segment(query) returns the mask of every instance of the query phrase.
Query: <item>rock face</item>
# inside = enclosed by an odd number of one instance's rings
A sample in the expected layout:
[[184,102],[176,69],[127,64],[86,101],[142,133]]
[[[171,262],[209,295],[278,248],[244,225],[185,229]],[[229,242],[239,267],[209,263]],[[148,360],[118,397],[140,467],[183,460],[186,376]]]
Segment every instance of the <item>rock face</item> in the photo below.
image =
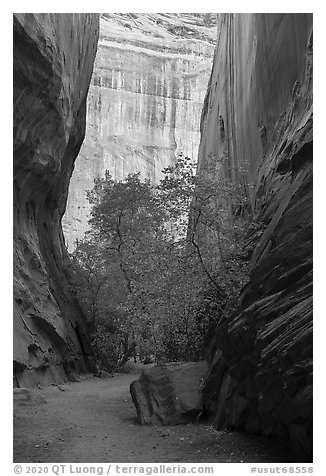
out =
[[140,378],[132,382],[130,386],[131,395],[137,411],[137,419],[140,424],[168,425],[180,423],[186,421],[189,415],[198,414],[203,409],[202,390],[202,384],[208,368],[206,361],[201,362],[173,363],[156,366],[142,372]]
[[14,14],[14,364],[15,386],[31,386],[53,382],[61,382],[86,369],[87,359],[91,352],[85,330],[85,326],[77,305],[70,294],[63,270],[64,251],[61,218],[64,213],[70,176],[85,133],[86,98],[92,72],[98,37],[98,16],[91,14]]
[[40,394],[41,393],[37,390],[26,388],[14,388],[13,391],[13,398],[14,406],[27,406],[36,404],[38,405],[45,404],[48,402],[47,401],[44,395]]
[[177,155],[181,152],[197,161],[200,134],[199,127],[201,110],[208,82],[216,39],[216,14],[127,14],[102,14],[100,21],[100,32],[99,45],[87,105],[87,126],[85,140],[75,165],[70,186],[68,202],[63,224],[67,246],[72,249],[76,238],[81,238],[85,233],[89,216],[89,204],[86,198],[86,189],[92,189],[94,178],[104,175],[105,169],[109,169],[114,178],[119,180],[134,172],[139,172],[153,182],[158,181],[163,168],[175,162]]
[[217,428],[238,428],[288,439],[301,459],[310,461],[312,452],[312,138],[312,14],[224,14],[221,19],[218,41],[211,78],[203,109],[201,129],[202,133],[199,156],[199,173],[205,174],[205,165],[223,153],[227,155],[229,170],[235,175],[240,168],[247,170],[243,179],[243,188],[252,208],[264,225],[264,233],[258,238],[251,259],[250,281],[242,293],[237,312],[226,319],[216,330],[211,343],[211,368],[205,387],[205,405],[214,416],[214,423]]

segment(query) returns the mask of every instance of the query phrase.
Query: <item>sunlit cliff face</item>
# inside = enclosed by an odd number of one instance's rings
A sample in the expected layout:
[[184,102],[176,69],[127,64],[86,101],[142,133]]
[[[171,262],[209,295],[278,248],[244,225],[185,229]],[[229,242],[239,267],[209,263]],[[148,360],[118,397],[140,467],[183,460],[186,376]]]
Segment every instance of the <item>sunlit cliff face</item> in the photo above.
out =
[[69,247],[73,247],[74,240],[84,235],[90,210],[85,191],[92,188],[94,177],[104,176],[104,171],[108,169],[116,180],[122,179],[130,173],[137,172],[154,182],[159,181],[161,169],[174,162],[180,152],[196,161],[200,134],[200,115],[211,69],[213,53],[216,40],[216,19],[215,14],[105,14],[101,16],[99,46],[87,106],[87,124],[86,137],[77,161],[70,185],[67,208],[63,223],[66,241]]

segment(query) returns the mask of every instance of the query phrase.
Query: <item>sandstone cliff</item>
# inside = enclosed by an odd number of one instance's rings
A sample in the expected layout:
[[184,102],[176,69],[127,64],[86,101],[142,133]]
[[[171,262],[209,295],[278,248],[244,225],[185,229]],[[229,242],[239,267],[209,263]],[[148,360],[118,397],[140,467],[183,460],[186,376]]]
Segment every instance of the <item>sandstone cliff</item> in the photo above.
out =
[[251,260],[250,282],[243,291],[237,312],[224,321],[216,330],[212,341],[211,370],[205,389],[206,406],[214,416],[214,423],[217,428],[241,428],[251,431],[290,439],[293,447],[302,459],[311,459],[312,417],[312,14],[223,14],[221,21],[213,68],[202,117],[202,133],[199,156],[200,173],[205,174],[205,164],[226,153],[230,169],[235,175],[239,167],[246,170],[243,186],[254,212],[265,225],[263,235],[257,240]]
[[83,322],[69,292],[62,266],[63,257],[63,237],[61,227],[61,218],[65,208],[69,181],[75,160],[84,137],[85,128],[86,98],[92,72],[98,37],[98,16],[91,14],[14,14],[14,364],[15,386],[33,386],[39,383],[61,382],[81,370],[85,370],[90,349]]
[[69,196],[63,224],[67,246],[72,247],[76,238],[81,238],[85,233],[89,216],[89,204],[86,198],[86,189],[92,188],[94,177],[103,176],[107,168],[118,181],[133,172],[141,172],[143,176],[154,182],[159,180],[161,170],[175,161],[178,154],[183,153],[196,161],[200,136],[199,125],[203,101],[207,87],[216,39],[216,14],[102,14],[100,21],[100,39],[87,106],[87,126],[85,140],[75,165],[69,190]]

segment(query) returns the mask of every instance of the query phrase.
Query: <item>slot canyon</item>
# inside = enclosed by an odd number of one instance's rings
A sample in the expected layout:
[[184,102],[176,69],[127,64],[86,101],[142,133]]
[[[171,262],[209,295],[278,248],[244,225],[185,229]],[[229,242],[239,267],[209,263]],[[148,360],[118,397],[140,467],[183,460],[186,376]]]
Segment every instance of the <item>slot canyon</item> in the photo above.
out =
[[[105,419],[106,385],[112,390],[112,409],[118,416],[122,410],[117,401],[132,381],[127,375],[97,379],[98,369],[84,307],[72,289],[67,265],[69,254],[88,229],[91,207],[85,193],[109,170],[114,180],[120,181],[136,171],[153,185],[161,181],[163,168],[174,166],[179,157],[190,157],[197,165],[197,175],[203,184],[224,173],[236,184],[241,196],[241,209],[227,206],[227,219],[232,225],[243,210],[258,223],[245,231],[250,247],[247,279],[231,312],[223,312],[205,339],[205,373],[202,383],[202,413],[210,427],[198,427],[197,441],[189,424],[163,428],[134,426],[129,443],[143,431],[140,441],[147,453],[162,444],[166,453],[155,456],[150,461],[172,461],[190,461],[194,461],[192,444],[207,440],[199,450],[204,462],[276,462],[279,454],[255,453],[245,437],[284,443],[298,461],[312,462],[312,158],[313,154],[312,89],[312,14],[300,13],[137,14],[25,13],[14,15],[14,98],[13,105],[14,121],[14,249],[13,386],[18,400],[17,425],[35,423],[27,405],[18,406],[21,400],[34,398],[44,420],[61,405],[69,412],[78,396],[78,386],[84,385],[87,397],[79,406],[91,421],[93,399],[104,402],[96,417]],[[108,458],[104,461],[145,461],[138,446],[124,459],[124,453],[106,453],[106,433],[101,429],[94,435],[103,441],[89,458]],[[190,213],[187,234],[203,246],[211,240],[204,228],[194,229],[197,218],[195,205]],[[59,461],[80,460],[77,446],[61,444],[48,457]],[[84,440],[83,430],[72,419],[64,438]],[[39,453],[46,443],[34,442],[29,461],[52,461]],[[217,448],[223,439],[231,457],[206,452],[206,445]],[[24,440],[18,433],[16,462],[27,458]],[[188,452],[183,460],[178,452],[180,441],[189,440]],[[40,423],[30,435],[47,432]],[[123,434],[112,447],[126,445]],[[112,420],[112,431],[119,432],[120,423]],[[244,448],[240,456],[232,445]],[[175,442],[173,452],[168,445],[168,439]],[[91,386],[97,380],[99,395]]]

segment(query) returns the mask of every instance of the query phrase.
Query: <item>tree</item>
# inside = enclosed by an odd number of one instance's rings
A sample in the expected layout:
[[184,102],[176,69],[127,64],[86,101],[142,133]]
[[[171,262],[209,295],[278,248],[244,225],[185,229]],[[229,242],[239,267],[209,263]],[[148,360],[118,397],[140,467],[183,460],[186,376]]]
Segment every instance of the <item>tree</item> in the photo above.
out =
[[133,351],[137,340],[143,343],[150,338],[152,325],[149,313],[153,302],[160,297],[167,255],[163,248],[169,245],[169,233],[165,226],[167,215],[165,210],[148,181],[141,182],[139,174],[131,174],[122,182],[114,182],[108,172],[103,179],[96,180],[94,187],[88,194],[92,209],[90,222],[91,228],[83,242],[79,243],[72,259],[78,262],[83,271],[80,276],[87,276],[86,284],[82,288],[85,293],[81,300],[88,300],[88,313],[102,324],[97,326],[96,344],[104,342],[99,335],[99,329],[104,330],[103,318],[112,321],[112,315],[118,312],[120,320],[114,319],[115,327],[120,338],[119,343],[122,352],[115,352],[117,362],[124,363]]
[[[99,361],[103,367],[110,368],[123,363],[135,352],[136,344],[138,354],[143,358],[150,354],[155,354],[158,360],[197,360],[203,357],[203,347],[207,330],[218,323],[222,315],[234,305],[241,288],[246,283],[248,251],[245,244],[245,236],[249,218],[238,184],[222,173],[216,173],[216,169],[197,176],[196,167],[189,158],[180,156],[175,165],[163,169],[164,177],[156,187],[148,181],[142,181],[139,173],[131,174],[121,182],[114,181],[108,171],[102,179],[97,179],[92,190],[87,193],[92,207],[89,232],[78,245],[71,259],[77,269],[75,276],[80,298],[92,323],[93,341]],[[224,164],[217,164],[222,172]]]

